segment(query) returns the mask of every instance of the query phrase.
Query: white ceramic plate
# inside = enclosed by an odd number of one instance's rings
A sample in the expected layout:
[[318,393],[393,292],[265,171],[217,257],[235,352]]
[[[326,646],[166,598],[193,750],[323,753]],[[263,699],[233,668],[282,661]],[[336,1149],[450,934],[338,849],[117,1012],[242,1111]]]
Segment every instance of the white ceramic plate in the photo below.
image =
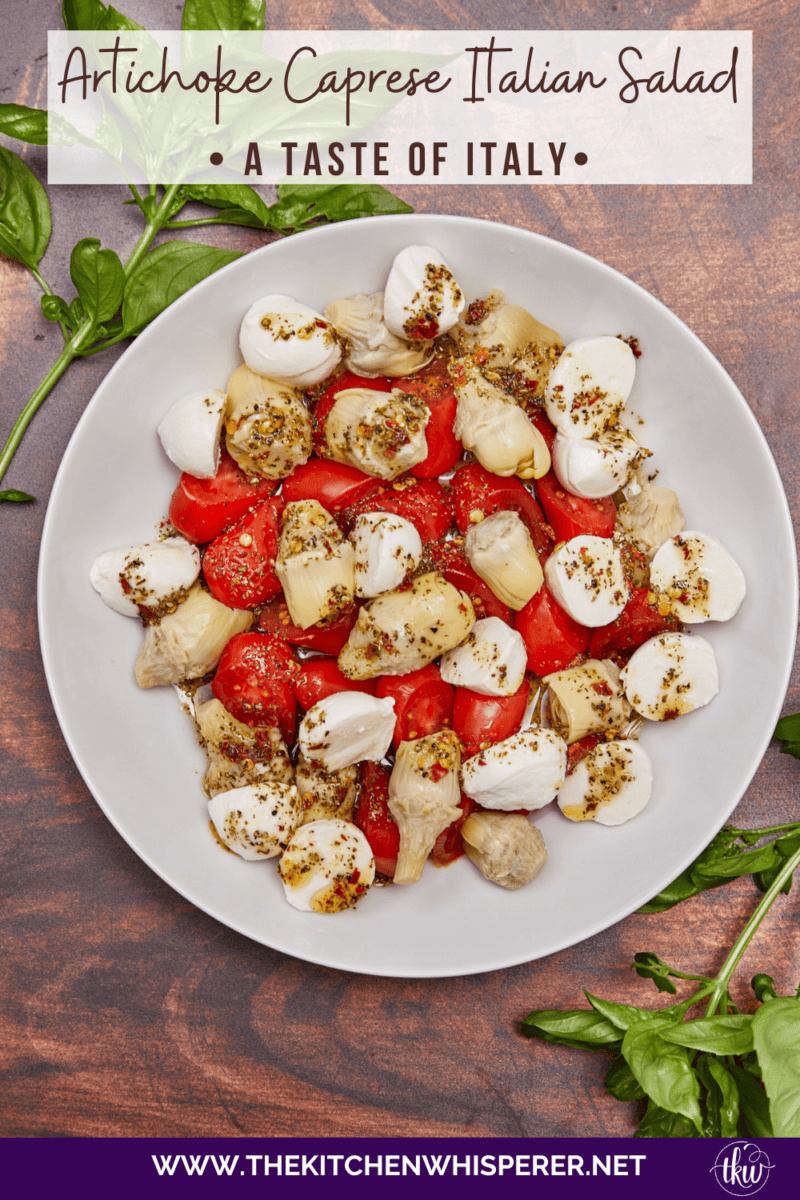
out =
[[[696,337],[660,303],[614,270],[561,244],[512,228],[456,217],[417,215],[368,219],[315,230],[248,255],[193,289],[148,328],[113,368],[87,408],[66,451],[53,491],[42,540],[39,582],[40,641],[52,697],[68,745],[87,784],[116,828],[148,866],[198,907],[250,938],[306,960],[358,972],[405,977],[461,975],[514,965],[561,950],[619,921],[671,881],[707,843],[741,798],[765,751],[785,692],[796,633],[797,585],[795,549],[785,496],[765,439],[735,385]],[[735,555],[746,575],[750,593],[735,620],[703,629],[717,652],[722,692],[708,707],[667,726],[650,725],[641,738],[654,763],[655,784],[651,803],[637,819],[616,829],[567,822],[553,806],[536,815],[550,854],[545,872],[529,886],[512,894],[486,882],[466,859],[439,871],[428,863],[422,881],[411,887],[374,889],[356,910],[333,916],[298,913],[284,901],[274,862],[252,865],[220,851],[210,836],[200,780],[204,760],[171,689],[138,690],[132,674],[142,635],[138,623],[103,606],[87,580],[91,563],[100,551],[149,539],[166,511],[178,474],[162,452],[155,428],[174,398],[200,387],[223,387],[238,361],[237,328],[250,303],[265,293],[289,293],[321,309],[333,298],[381,289],[395,253],[412,242],[437,246],[471,298],[499,286],[566,339],[602,333],[637,334],[644,350],[630,407],[645,420],[640,439],[654,451],[662,482],[676,488],[690,527],[713,534]]]

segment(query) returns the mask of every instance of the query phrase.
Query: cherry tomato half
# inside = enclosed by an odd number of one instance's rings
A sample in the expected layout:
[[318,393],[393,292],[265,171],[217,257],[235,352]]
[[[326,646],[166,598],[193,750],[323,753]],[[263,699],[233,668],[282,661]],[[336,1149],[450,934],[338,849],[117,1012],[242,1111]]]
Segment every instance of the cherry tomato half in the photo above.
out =
[[207,548],[203,558],[203,571],[212,595],[223,604],[240,609],[252,608],[275,596],[281,589],[274,568],[278,547],[278,523],[283,501],[278,497],[263,501],[215,538]]
[[376,694],[381,699],[393,698],[395,702],[395,728],[392,741],[396,748],[403,741],[424,737],[452,727],[454,688],[441,678],[438,667],[432,664],[423,668],[398,676],[383,675],[378,679]]
[[509,696],[487,696],[465,688],[456,688],[453,712],[453,728],[461,743],[463,760],[471,757],[487,744],[495,745],[519,731],[530,696],[529,684],[526,678],[516,692]]
[[342,516],[346,523],[352,524],[360,513],[375,512],[384,512],[396,514],[410,521],[416,528],[424,544],[438,541],[447,531],[453,523],[453,511],[448,494],[438,481],[430,479],[416,480],[405,474],[390,485],[352,506]]
[[520,633],[525,643],[528,654],[528,667],[535,675],[544,676],[565,668],[589,647],[591,630],[573,620],[557,602],[545,584],[514,617],[513,628]]
[[212,685],[212,693],[236,719],[252,727],[278,727],[286,742],[294,740],[297,707],[292,681],[297,670],[297,664],[293,651],[286,642],[269,634],[247,632],[234,635],[224,649]]
[[382,481],[351,466],[326,459],[313,458],[297,468],[284,480],[282,494],[286,503],[309,499],[317,500],[329,513],[335,513],[382,489]]
[[552,531],[548,527],[541,509],[535,498],[517,477],[501,477],[489,472],[478,463],[474,462],[459,468],[452,478],[452,490],[456,522],[461,532],[465,533],[477,520],[502,510],[516,511],[527,526],[537,553],[549,550],[553,543]]
[[300,663],[293,681],[294,692],[302,708],[306,711],[329,696],[342,691],[357,691],[375,695],[377,680],[352,680],[343,675],[335,658],[313,658]]
[[446,866],[464,855],[464,847],[460,832],[462,825],[466,819],[476,807],[474,800],[462,793],[460,803],[461,815],[452,822],[437,838],[431,851],[430,857],[436,866]]
[[305,629],[296,625],[291,621],[285,599],[281,594],[262,607],[258,616],[258,628],[263,632],[270,633],[292,644],[317,650],[324,654],[337,656],[346,643],[359,611],[357,606],[342,614],[326,626],[312,625]]
[[171,500],[169,510],[169,521],[182,536],[197,545],[212,541],[229,525],[242,516],[255,504],[274,494],[280,481],[259,479],[255,482],[243,472],[223,447],[218,471],[212,479],[199,479],[186,473],[182,474]]
[[576,496],[564,490],[552,469],[549,473],[537,481],[538,495],[557,542],[567,541],[581,534],[585,534],[607,538],[612,536],[616,518],[616,508],[612,498],[588,499]]
[[410,474],[420,479],[434,479],[450,470],[463,453],[463,446],[455,436],[453,429],[456,417],[457,399],[448,368],[448,358],[439,356],[412,376],[393,379],[392,385],[406,393],[418,396],[430,410],[430,417],[426,430],[428,454],[425,460],[410,469]]
[[654,605],[647,602],[648,588],[634,588],[627,604],[618,618],[609,625],[592,630],[589,651],[591,657],[600,659],[619,655],[628,656],[647,640],[664,632],[680,628],[680,623],[673,614],[662,616]]
[[386,876],[393,877],[396,869],[400,843],[400,831],[388,807],[389,772],[377,763],[365,761],[360,764],[360,778],[361,786],[355,813],[355,822],[365,835],[371,847],[377,872]]

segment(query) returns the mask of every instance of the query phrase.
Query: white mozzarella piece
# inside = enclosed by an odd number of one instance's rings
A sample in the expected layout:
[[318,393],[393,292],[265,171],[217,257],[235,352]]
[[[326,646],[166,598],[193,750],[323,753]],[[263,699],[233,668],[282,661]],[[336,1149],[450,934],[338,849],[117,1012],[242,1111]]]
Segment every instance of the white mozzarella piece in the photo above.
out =
[[164,449],[170,459],[180,470],[198,478],[213,478],[219,466],[220,456],[220,438],[226,405],[226,393],[218,389],[189,393],[174,403],[158,426],[158,433]]
[[239,340],[243,358],[250,369],[272,380],[303,388],[310,387],[328,376],[340,360],[342,351],[333,327],[314,309],[286,295],[276,294],[264,297],[253,304],[242,321]]
[[497,810],[538,809],[552,801],[564,783],[567,759],[567,749],[565,741],[553,731],[539,728],[528,728],[470,758],[462,764],[462,790],[485,808]]
[[689,624],[711,620],[724,621],[733,617],[738,610],[746,594],[746,582],[740,567],[724,547],[712,537],[696,531],[685,531],[669,539],[658,549],[651,563],[650,579],[651,587],[666,594],[670,601],[673,613],[683,622]]
[[176,605],[199,576],[201,559],[198,548],[181,537],[173,537],[160,542],[107,551],[96,558],[90,572],[90,582],[107,606],[126,616],[139,616],[141,608],[154,610],[173,601]]
[[428,340],[445,333],[455,325],[465,305],[465,298],[445,261],[437,250],[428,246],[411,245],[396,256],[387,281],[384,293],[384,322],[389,331],[397,337],[409,340]]
[[413,523],[397,515],[386,513],[367,513],[359,515],[352,535],[355,549],[355,567],[356,595],[366,598],[373,598],[400,586],[409,572],[417,566],[422,556],[422,540]]
[[602,743],[590,750],[568,776],[558,795],[558,805],[565,816],[574,821],[593,820],[600,824],[610,826],[620,825],[638,814],[649,801],[652,789],[652,769],[649,757],[636,741],[621,739]]
[[585,626],[592,628],[608,625],[620,615],[629,598],[629,592],[619,551],[611,540],[590,535],[580,535],[560,545],[546,561],[544,572],[547,583],[558,602],[573,619]]
[[628,431],[620,426],[594,438],[570,437],[559,431],[556,436],[552,451],[553,468],[559,481],[565,489],[575,495],[586,498],[601,498],[609,496],[627,484],[634,475],[642,458],[648,455]]
[[671,631],[651,639],[637,649],[621,673],[621,680],[629,701],[638,714],[652,720],[670,720],[707,704],[719,691],[717,664],[712,647],[704,638]]
[[375,865],[371,849],[365,835],[353,823],[335,818],[311,821],[295,831],[279,863],[279,870],[288,903],[300,911],[335,912],[352,906],[374,881]]
[[220,838],[228,848],[246,860],[255,861],[276,856],[284,850],[298,824],[300,813],[300,800],[296,786],[272,780],[264,781],[218,793],[208,803],[209,815]]
[[339,770],[362,760],[378,761],[387,753],[394,731],[395,719],[393,698],[379,699],[359,691],[345,691],[331,695],[308,710],[300,724],[298,735],[298,746],[307,759],[320,764],[328,771]]
[[584,437],[613,428],[633,386],[635,371],[635,358],[628,344],[616,337],[602,336],[577,340],[567,345],[550,373],[545,392],[545,404],[548,417],[560,432],[573,437]]
[[442,678],[449,683],[486,695],[511,695],[517,691],[522,683],[527,665],[527,652],[522,636],[498,617],[489,617],[475,622],[465,642],[442,655],[440,669]]

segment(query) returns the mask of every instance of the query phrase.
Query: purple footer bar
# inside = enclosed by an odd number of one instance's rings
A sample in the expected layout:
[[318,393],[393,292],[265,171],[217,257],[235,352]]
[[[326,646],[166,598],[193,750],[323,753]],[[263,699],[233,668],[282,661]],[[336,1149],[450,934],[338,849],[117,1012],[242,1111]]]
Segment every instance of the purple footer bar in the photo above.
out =
[[353,1197],[391,1196],[445,1200],[457,1187],[459,1199],[541,1196],[587,1200],[633,1196],[655,1197],[705,1192],[705,1198],[792,1195],[800,1166],[800,1140],[540,1139],[44,1139],[6,1138],[0,1144],[4,1190],[8,1196],[49,1191],[49,1183],[90,1197],[109,1194],[116,1200],[215,1196],[229,1199],[264,1195],[329,1200],[332,1194]]

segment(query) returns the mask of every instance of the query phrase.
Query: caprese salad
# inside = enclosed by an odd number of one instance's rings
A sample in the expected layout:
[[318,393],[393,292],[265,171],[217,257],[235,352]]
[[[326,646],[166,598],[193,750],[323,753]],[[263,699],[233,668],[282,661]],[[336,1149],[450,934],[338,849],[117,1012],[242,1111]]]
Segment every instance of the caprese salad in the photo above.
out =
[[212,831],[225,848],[250,861],[276,860],[288,901],[298,909],[326,913],[352,907],[376,879],[407,885],[419,879],[428,858],[441,867],[466,854],[489,881],[515,889],[533,880],[547,860],[543,839],[530,814],[555,801],[566,819],[617,825],[639,814],[651,795],[652,767],[634,734],[643,721],[668,722],[710,702],[719,688],[713,647],[685,626],[734,617],[745,595],[745,578],[731,555],[710,535],[686,529],[676,493],[654,484],[626,408],[640,351],[635,339],[609,333],[570,342],[497,292],[468,303],[450,267],[433,247],[411,246],[398,253],[382,292],[335,300],[321,313],[286,295],[265,295],[245,313],[238,340],[243,361],[224,386],[178,398],[158,427],[164,450],[181,472],[161,540],[100,554],[90,580],[108,606],[142,620],[146,635],[134,670],[139,686],[175,685],[189,709],[208,759],[204,782]]

